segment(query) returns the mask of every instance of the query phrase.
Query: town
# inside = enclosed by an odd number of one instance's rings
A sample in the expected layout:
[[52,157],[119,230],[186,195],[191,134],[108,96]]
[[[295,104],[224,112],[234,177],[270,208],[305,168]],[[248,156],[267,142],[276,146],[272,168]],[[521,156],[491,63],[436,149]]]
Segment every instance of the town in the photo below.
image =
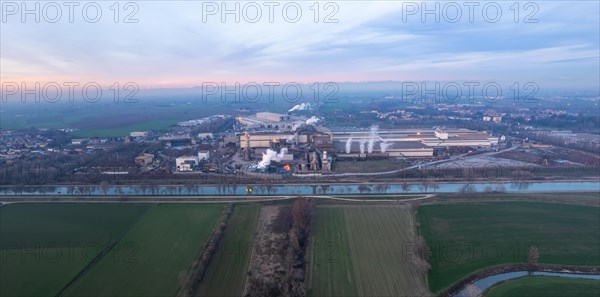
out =
[[[597,152],[600,147],[600,138],[589,130],[579,111],[513,106],[491,109],[487,104],[439,104],[432,108],[414,104],[401,109],[391,108],[386,104],[394,99],[381,98],[372,110],[324,116],[318,112],[319,105],[308,103],[298,104],[281,113],[240,108],[232,114],[215,115],[183,121],[166,130],[132,131],[120,137],[76,137],[76,128],[33,128],[16,130],[2,129],[0,141],[1,178],[4,185],[101,182],[134,183],[146,180],[157,180],[167,183],[185,180],[200,183],[219,182],[218,175],[246,179],[250,183],[266,173],[273,179],[297,180],[318,177],[322,180],[379,173],[383,179],[393,180],[392,171],[402,169],[444,168],[511,171],[522,170],[545,170],[550,175],[580,168],[582,178],[600,165]],[[572,122],[579,131],[549,129],[544,127],[559,126],[565,122]]]

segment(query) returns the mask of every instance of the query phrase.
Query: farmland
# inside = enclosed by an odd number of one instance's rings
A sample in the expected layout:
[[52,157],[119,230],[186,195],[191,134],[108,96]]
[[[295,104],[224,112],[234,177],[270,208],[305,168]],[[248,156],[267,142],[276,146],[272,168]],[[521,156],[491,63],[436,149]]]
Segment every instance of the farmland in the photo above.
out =
[[407,166],[407,162],[402,161],[398,160],[363,160],[361,161],[339,161],[334,163],[334,170],[341,172],[350,172],[354,173],[359,172],[381,172],[395,170],[403,168]]
[[[258,205],[237,205],[234,209],[216,254],[209,265],[207,272],[198,291],[198,296],[241,296],[246,278],[246,273],[248,268],[249,260],[260,208]],[[227,279],[226,283],[222,281]]]
[[160,204],[151,208],[148,212],[102,260],[90,271],[81,278],[65,295],[70,296],[162,296],[175,295],[178,289],[180,273],[186,272],[195,256],[201,251],[223,209],[223,205],[204,205]]
[[588,266],[600,266],[600,230],[600,207],[529,202],[490,202],[486,203],[462,203],[426,205],[419,208],[419,220],[422,233],[430,249],[429,262],[432,268],[427,275],[431,291],[437,292],[464,277],[480,269],[498,264],[527,262],[529,247],[536,246],[539,250],[539,262],[550,264]]
[[102,250],[118,239],[123,233],[134,225],[136,220],[146,212],[148,206],[140,204],[121,205],[111,204],[17,204],[0,207],[0,234],[2,261],[0,268],[0,282],[2,286],[0,296],[54,296],[66,285]]
[[404,207],[380,207],[374,206],[352,207],[317,207],[314,229],[313,246],[310,268],[310,295],[316,296],[421,296],[428,293],[423,279],[417,272],[410,255],[405,249],[414,239],[412,219],[409,209]]
[[490,289],[484,296],[489,297],[522,296],[520,297],[595,297],[600,296],[600,280],[594,280],[576,279],[557,277],[539,277],[526,277],[506,282]]
[[187,98],[175,98],[171,103],[149,100],[145,100],[140,97],[140,101],[136,103],[127,103],[113,104],[111,99],[95,103],[83,102],[48,104],[8,104],[3,107],[0,119],[0,126],[5,129],[20,129],[32,127],[39,128],[70,128],[79,129],[73,134],[80,137],[109,137],[126,136],[130,131],[149,130],[168,130],[181,121],[198,118],[205,116],[221,113],[226,110],[225,105],[216,105],[208,111],[205,104],[198,100],[191,100]]

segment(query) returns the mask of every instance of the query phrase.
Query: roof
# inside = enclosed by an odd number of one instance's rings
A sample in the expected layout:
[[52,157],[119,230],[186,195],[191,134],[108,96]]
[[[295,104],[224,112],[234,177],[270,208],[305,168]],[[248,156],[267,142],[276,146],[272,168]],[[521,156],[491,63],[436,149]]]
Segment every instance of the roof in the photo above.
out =
[[[386,150],[389,151],[408,149],[432,149],[420,142],[414,141],[393,141],[391,142],[386,142],[391,145],[389,145]],[[334,150],[339,152],[340,151],[345,151],[346,147],[346,142],[342,141],[334,141]],[[360,143],[358,139],[354,139],[351,144],[351,152],[356,152],[360,151]],[[373,151],[380,152],[381,150],[380,142],[376,141],[373,146]],[[365,145],[365,152],[368,147],[368,141]]]

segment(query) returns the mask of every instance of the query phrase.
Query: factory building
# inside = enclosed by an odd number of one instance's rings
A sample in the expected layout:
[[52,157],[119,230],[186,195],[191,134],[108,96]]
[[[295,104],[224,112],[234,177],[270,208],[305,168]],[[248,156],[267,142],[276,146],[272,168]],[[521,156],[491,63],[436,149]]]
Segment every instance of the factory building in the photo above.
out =
[[289,133],[277,133],[259,132],[254,133],[245,133],[240,135],[239,138],[240,148],[272,148],[274,144],[282,142],[289,143],[295,142],[299,144],[306,143],[308,140],[308,135],[297,135],[291,132]]
[[[387,157],[410,158],[424,158],[433,156],[434,149],[439,148],[464,147],[490,147],[498,144],[498,138],[487,133],[465,129],[400,129],[328,131],[323,128],[318,128],[303,124],[296,132],[280,133],[259,132],[253,133],[248,132],[240,134],[238,139],[240,148],[242,148],[242,157],[247,160],[260,157],[267,149],[277,149],[285,147],[292,149],[301,149],[309,146],[320,152],[329,151],[334,157],[343,158]],[[304,159],[310,159],[309,155],[305,153]]]
[[[457,147],[461,146],[470,147],[486,147],[498,145],[498,137],[490,135],[489,133],[464,129],[446,129],[442,130],[424,129],[383,129],[376,131],[376,136],[379,141],[394,142],[410,141],[423,143],[425,145],[431,147]],[[359,141],[362,139],[370,139],[373,134],[371,131],[332,131],[333,141],[340,141],[344,142],[351,138],[355,141]]]
[[204,150],[199,152],[198,153],[198,160],[201,161],[203,160],[208,161],[210,158],[210,151],[208,150]]
[[138,138],[147,137],[149,133],[148,131],[133,131],[135,132],[130,132],[130,136],[136,138]]
[[170,147],[177,147],[188,146],[194,144],[195,144],[195,139],[192,138],[187,136],[161,136],[163,137],[159,137],[159,139],[165,146]]
[[151,154],[145,153],[141,155],[136,157],[134,160],[135,162],[138,166],[142,166],[151,164],[154,160],[154,154]]
[[192,168],[197,165],[198,165],[198,157],[196,156],[183,156],[176,158],[176,170],[182,172],[192,171]]
[[269,112],[259,112],[254,115],[246,116],[239,116],[236,118],[239,123],[249,128],[258,128],[281,129],[292,129],[296,123],[301,122],[305,122],[306,118],[303,117]]
[[465,129],[384,129],[373,131],[336,131],[332,132],[333,143],[338,157],[363,157],[370,153],[371,156],[404,157],[429,157],[433,156],[433,148],[439,148],[462,147],[488,147],[498,145],[498,138],[487,133]]
[[306,125],[300,125],[294,132],[282,133],[275,133],[261,132],[253,133],[247,132],[239,135],[239,142],[241,150],[241,157],[246,160],[252,159],[257,160],[262,159],[269,149],[278,152],[284,151],[279,158],[282,165],[290,166],[294,172],[303,172],[316,171],[329,172],[331,169],[331,160],[326,151],[333,151],[333,144],[331,134],[322,131],[318,131],[314,126]]
[[416,141],[405,141],[387,142],[385,150],[381,148],[381,143],[374,144],[373,149],[369,154],[368,149],[368,143],[365,143],[361,153],[360,142],[356,141],[352,141],[348,147],[347,144],[347,140],[345,141],[334,141],[334,150],[339,158],[374,158],[391,157],[418,158],[429,157],[433,156],[433,148]]
[[192,171],[194,170],[194,167],[210,159],[210,150],[204,150],[199,152],[195,155],[177,157],[175,161],[176,161],[176,170],[181,172]]

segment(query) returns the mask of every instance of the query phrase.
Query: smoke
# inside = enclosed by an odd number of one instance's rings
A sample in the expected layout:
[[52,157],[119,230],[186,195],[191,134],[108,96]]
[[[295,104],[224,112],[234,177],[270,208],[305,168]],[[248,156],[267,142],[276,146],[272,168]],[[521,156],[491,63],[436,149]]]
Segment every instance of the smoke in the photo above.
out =
[[313,125],[320,121],[320,119],[315,116],[310,117],[312,118],[307,119],[305,123],[308,125]]
[[348,155],[351,151],[352,137],[351,137],[346,141],[345,148],[346,152]]
[[261,169],[265,169],[266,168],[270,165],[272,160],[273,161],[280,162],[283,157],[287,152],[287,148],[282,148],[279,153],[273,150],[269,149],[264,153],[263,154],[262,159],[258,164],[257,168]]
[[386,153],[386,150],[393,144],[386,142],[382,142],[384,141],[380,142],[380,147],[381,153]]
[[288,136],[286,139],[286,143],[289,144],[293,143],[294,141],[294,136],[292,135]]
[[364,154],[365,150],[365,144],[367,143],[367,139],[364,138],[360,140],[360,144],[359,148],[360,150],[360,154]]
[[311,107],[310,103],[303,103],[296,105],[287,111],[289,112],[298,111],[307,110]]
[[379,138],[377,134],[378,128],[379,127],[375,125],[370,128],[370,137],[368,141],[368,153],[372,153],[374,148],[375,141]]
[[294,132],[303,124],[305,123],[298,121],[300,122],[295,122],[292,126],[292,132]]

